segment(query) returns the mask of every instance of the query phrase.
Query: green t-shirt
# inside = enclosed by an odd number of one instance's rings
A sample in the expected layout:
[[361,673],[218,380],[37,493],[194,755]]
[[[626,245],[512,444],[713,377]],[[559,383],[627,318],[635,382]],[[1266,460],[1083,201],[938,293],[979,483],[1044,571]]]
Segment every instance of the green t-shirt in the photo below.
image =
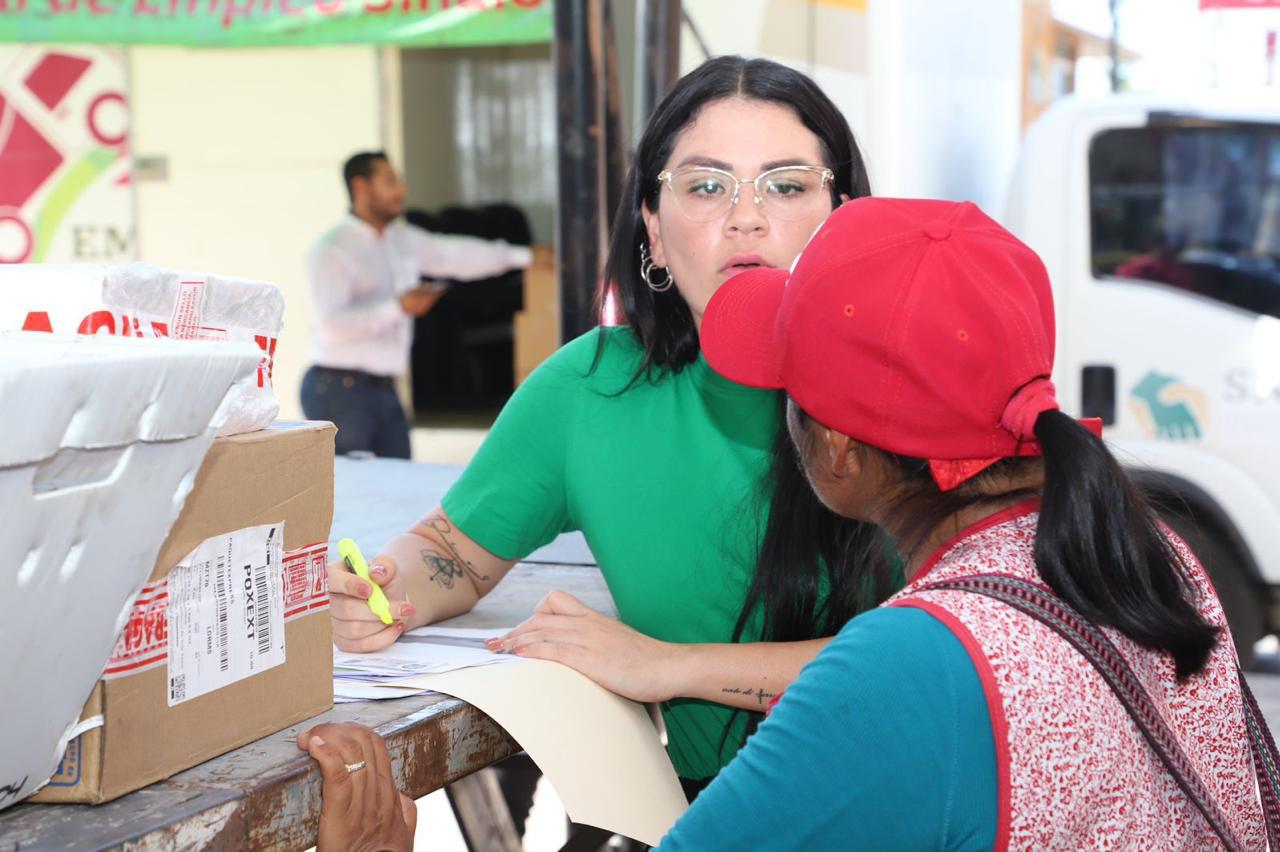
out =
[[[509,560],[523,557],[565,531],[581,530],[600,566],[624,623],[656,639],[684,643],[729,643],[752,576],[768,508],[767,475],[779,422],[778,394],[737,385],[715,374],[702,358],[680,371],[625,389],[642,360],[643,351],[630,328],[606,330],[609,340],[598,368],[591,373],[599,331],[593,331],[565,345],[534,372],[514,393],[469,467],[443,499],[443,509],[461,530],[492,553]],[[733,710],[701,700],[676,699],[663,708],[671,758],[679,776],[697,780],[715,775],[740,745],[745,715],[738,713],[734,732],[723,738]],[[759,634],[749,629],[743,641],[757,641]]]

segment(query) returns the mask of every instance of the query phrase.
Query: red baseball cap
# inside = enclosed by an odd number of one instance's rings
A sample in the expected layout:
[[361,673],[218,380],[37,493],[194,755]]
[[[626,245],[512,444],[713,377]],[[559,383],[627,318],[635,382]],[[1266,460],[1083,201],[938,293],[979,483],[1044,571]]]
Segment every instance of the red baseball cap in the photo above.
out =
[[823,423],[865,443],[890,452],[929,460],[935,481],[946,491],[1005,457],[1040,454],[1033,430],[1038,414],[1058,407],[1052,383],[1055,315],[1047,272],[1037,254],[970,202],[865,197],[841,205],[815,234],[791,270],[755,269],[728,280],[711,298],[701,324],[701,347],[712,369],[743,385],[786,390],[804,410]]

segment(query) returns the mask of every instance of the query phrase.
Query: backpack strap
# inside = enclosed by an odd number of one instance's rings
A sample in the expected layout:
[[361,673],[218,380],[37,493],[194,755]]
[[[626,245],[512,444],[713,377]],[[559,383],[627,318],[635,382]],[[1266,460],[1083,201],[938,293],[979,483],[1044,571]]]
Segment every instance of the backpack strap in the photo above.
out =
[[[1226,819],[1144,687],[1112,640],[1097,626],[1087,620],[1047,587],[1005,574],[989,573],[920,585],[915,591],[963,591],[991,597],[1045,624],[1075,648],[1093,666],[1121,702],[1142,735],[1184,794],[1197,808],[1227,849],[1236,850],[1244,847],[1232,834]],[[1280,757],[1271,734],[1242,674],[1237,668],[1254,766],[1261,794],[1269,846],[1280,850]]]
[[1272,734],[1242,671],[1238,669],[1239,683],[1244,702],[1246,726],[1249,732],[1256,776],[1264,810],[1269,848],[1273,850],[1280,849],[1280,756]]

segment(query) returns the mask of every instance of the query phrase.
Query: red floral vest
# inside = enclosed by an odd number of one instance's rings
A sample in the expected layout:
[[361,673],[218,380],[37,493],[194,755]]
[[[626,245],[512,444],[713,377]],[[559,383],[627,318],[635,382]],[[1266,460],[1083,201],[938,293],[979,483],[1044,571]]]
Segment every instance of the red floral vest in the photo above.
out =
[[[1032,554],[1038,516],[1034,502],[995,515],[945,545],[887,605],[918,607],[944,623],[966,647],[984,687],[995,738],[998,786],[997,849],[1094,848],[1153,849],[1210,849],[1221,847],[1205,820],[1185,797],[1103,679],[1080,654],[1041,622],[989,597],[953,590],[918,591],[921,584],[985,573],[1002,573],[1041,583]],[[1205,572],[1183,542],[1170,535],[1200,594],[1200,610],[1209,622],[1223,626],[1222,638],[1204,670],[1181,684],[1176,680],[1174,663],[1168,655],[1146,649],[1113,630],[1106,630],[1147,690],[1224,815],[1233,834],[1247,849],[1265,849],[1266,838],[1236,675],[1237,660],[1221,607]]]

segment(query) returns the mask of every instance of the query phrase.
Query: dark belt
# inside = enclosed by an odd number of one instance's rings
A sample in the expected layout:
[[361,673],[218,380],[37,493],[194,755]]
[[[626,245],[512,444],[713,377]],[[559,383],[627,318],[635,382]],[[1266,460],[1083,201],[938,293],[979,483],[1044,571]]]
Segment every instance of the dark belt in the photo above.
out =
[[395,377],[374,374],[358,370],[330,368],[321,366],[314,366],[313,369],[318,375],[322,375],[349,388],[359,384],[373,387],[394,389],[395,383]]

